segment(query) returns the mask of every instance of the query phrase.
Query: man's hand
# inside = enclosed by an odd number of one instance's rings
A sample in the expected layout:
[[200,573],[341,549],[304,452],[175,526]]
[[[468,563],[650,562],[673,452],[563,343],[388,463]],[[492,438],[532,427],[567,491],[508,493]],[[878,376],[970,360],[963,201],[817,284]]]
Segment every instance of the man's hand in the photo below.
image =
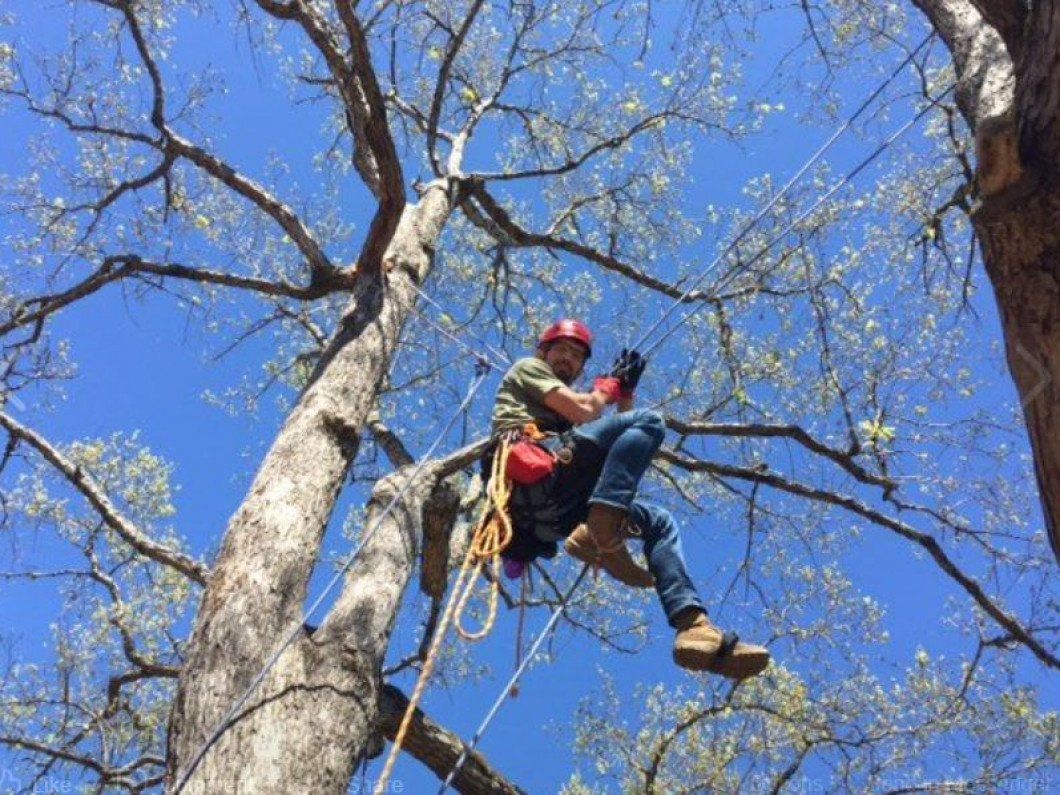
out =
[[598,392],[606,396],[608,404],[618,402],[623,396],[622,386],[619,378],[612,376],[601,376],[594,380],[593,388],[594,392]]
[[618,380],[621,390],[621,396],[625,398],[631,398],[647,365],[647,358],[642,356],[638,351],[623,348],[620,354],[615,361],[610,375]]

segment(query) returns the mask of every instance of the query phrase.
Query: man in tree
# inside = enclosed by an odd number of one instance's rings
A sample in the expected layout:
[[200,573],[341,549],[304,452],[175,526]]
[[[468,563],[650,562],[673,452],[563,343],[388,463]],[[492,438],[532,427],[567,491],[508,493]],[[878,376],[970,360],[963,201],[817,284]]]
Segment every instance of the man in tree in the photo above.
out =
[[[740,642],[736,635],[712,625],[686,569],[676,524],[670,514],[637,498],[638,485],[665,436],[664,419],[656,412],[633,408],[634,392],[647,361],[635,351],[622,351],[610,375],[597,378],[590,393],[579,393],[569,387],[581,374],[592,351],[592,333],[582,322],[566,319],[553,324],[540,337],[535,356],[516,361],[500,385],[493,414],[493,434],[518,437],[531,422],[546,437],[538,443],[556,455],[559,464],[551,475],[533,484],[516,485],[512,500],[512,514],[518,537],[505,553],[509,559],[526,561],[540,555],[553,556],[557,540],[566,537],[565,550],[576,559],[594,565],[628,586],[644,588],[655,586],[670,625],[677,630],[673,656],[678,665],[693,670],[706,670],[739,680],[760,673],[770,661],[765,647]],[[648,564],[647,571],[631,558],[625,542],[630,536],[641,537]],[[603,418],[605,408],[617,404],[618,413]]]

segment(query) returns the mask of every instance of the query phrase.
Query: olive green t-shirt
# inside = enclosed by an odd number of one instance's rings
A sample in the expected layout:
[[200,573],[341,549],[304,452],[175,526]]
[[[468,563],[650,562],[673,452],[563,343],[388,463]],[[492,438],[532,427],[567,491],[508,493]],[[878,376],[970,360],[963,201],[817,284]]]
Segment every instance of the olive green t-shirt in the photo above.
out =
[[554,373],[546,362],[536,357],[527,357],[516,362],[505,375],[499,387],[492,415],[492,429],[494,433],[511,428],[520,428],[533,421],[541,431],[564,431],[571,427],[571,423],[560,415],[545,406],[544,398],[550,391],[565,385]]

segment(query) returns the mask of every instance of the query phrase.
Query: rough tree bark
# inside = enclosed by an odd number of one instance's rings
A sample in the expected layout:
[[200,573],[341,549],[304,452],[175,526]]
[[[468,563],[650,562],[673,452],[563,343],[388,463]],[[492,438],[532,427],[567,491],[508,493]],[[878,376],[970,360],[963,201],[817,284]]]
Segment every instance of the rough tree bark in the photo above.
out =
[[958,106],[975,135],[977,154],[977,199],[972,218],[999,309],[1009,368],[1019,393],[1032,448],[1048,539],[1060,563],[1060,0],[1037,0],[1028,7],[1020,0],[915,0],[951,50],[958,79]]
[[[440,179],[428,186],[417,204],[407,206],[385,256],[387,274],[358,281],[353,299],[313,376],[266,455],[244,501],[231,520],[190,638],[171,721],[167,764],[173,782],[300,617],[325,530],[375,400],[377,387],[388,368],[417,285],[423,282],[431,267],[434,245],[455,203],[454,182]],[[318,631],[302,636],[288,649],[249,703],[198,766],[186,792],[344,792],[376,723],[380,669],[401,596],[416,563],[420,513],[439,474],[436,464],[424,468],[397,510],[380,525],[349,572],[343,593]],[[399,486],[404,470],[377,485],[368,519],[369,524]]]

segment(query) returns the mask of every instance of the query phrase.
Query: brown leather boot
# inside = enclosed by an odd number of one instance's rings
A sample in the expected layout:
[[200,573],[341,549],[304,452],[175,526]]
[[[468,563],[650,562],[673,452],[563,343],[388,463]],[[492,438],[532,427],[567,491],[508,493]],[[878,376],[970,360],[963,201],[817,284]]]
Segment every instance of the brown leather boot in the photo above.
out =
[[651,574],[632,559],[626,546],[626,535],[623,528],[627,513],[611,506],[594,504],[590,506],[587,522],[578,526],[565,541],[565,549],[572,557],[589,564],[603,568],[610,576],[631,587],[646,588],[654,587],[654,580]]
[[695,671],[707,671],[739,680],[761,673],[768,665],[770,658],[769,652],[765,647],[741,642],[734,633],[724,632],[712,624],[705,613],[701,610],[689,609],[679,615],[676,620],[678,632],[675,641],[673,656],[675,663],[684,668]]

